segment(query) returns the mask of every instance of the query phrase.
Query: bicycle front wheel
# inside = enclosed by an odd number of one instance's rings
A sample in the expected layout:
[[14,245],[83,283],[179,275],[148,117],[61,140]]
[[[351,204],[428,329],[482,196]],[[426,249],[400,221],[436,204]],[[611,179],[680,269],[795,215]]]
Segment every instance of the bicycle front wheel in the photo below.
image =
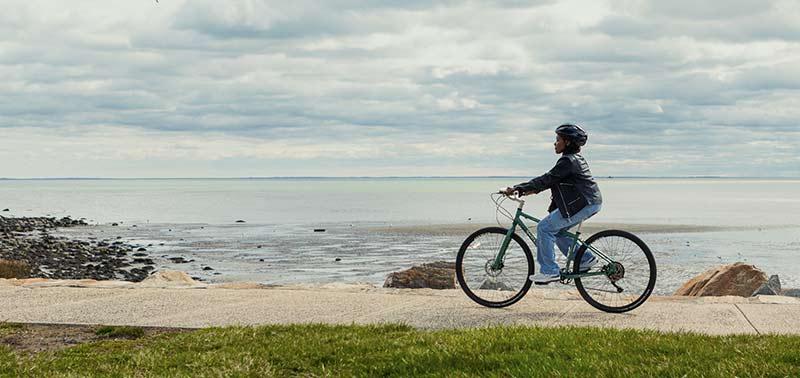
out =
[[[582,298],[595,308],[608,312],[617,313],[630,311],[643,304],[653,291],[656,279],[656,264],[651,252],[647,245],[640,239],[634,235],[625,231],[617,230],[606,230],[595,234],[586,240],[576,253],[575,261],[581,261],[589,246],[601,253],[592,252],[599,261],[589,273],[604,273],[595,275],[585,276],[575,279],[576,286]],[[579,274],[579,264],[575,264],[574,274]]]
[[477,231],[468,237],[462,244],[456,257],[456,274],[458,282],[463,291],[473,300],[479,304],[489,307],[505,307],[517,302],[524,296],[531,286],[530,275],[534,273],[534,264],[532,255],[529,247],[519,235],[513,234],[500,266],[496,266],[495,261],[508,230],[500,227],[489,227]]

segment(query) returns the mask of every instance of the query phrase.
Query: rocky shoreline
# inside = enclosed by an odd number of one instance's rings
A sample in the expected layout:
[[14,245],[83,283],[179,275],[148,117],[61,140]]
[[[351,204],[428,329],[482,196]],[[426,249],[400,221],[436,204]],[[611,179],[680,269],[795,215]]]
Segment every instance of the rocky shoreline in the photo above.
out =
[[138,251],[140,247],[126,244],[119,240],[109,239],[82,241],[53,236],[49,231],[62,227],[88,226],[83,219],[43,217],[0,217],[0,259],[25,263],[29,269],[29,278],[68,279],[120,280],[138,282],[148,277],[149,273],[155,269],[153,260]]

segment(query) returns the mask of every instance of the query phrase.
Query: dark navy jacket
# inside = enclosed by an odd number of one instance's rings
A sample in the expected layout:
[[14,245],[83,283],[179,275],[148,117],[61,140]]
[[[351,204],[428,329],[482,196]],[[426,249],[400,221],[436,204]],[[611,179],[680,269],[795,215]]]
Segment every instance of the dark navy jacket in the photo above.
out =
[[524,192],[531,192],[538,193],[547,189],[551,190],[551,202],[548,212],[558,208],[562,216],[569,218],[589,204],[602,204],[602,197],[598,186],[593,178],[587,163],[579,153],[563,153],[554,167],[546,173],[527,182],[515,185],[514,189]]

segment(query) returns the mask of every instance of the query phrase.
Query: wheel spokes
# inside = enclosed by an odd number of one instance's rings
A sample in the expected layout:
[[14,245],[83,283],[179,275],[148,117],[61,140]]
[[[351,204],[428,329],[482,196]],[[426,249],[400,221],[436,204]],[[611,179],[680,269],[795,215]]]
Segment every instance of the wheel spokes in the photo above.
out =
[[607,274],[602,275],[582,277],[581,283],[587,295],[598,304],[615,309],[623,309],[649,294],[652,289],[651,282],[651,266],[646,253],[635,241],[620,235],[607,235],[592,241],[591,246],[613,261],[600,268]]
[[495,260],[505,237],[503,233],[485,233],[477,236],[464,251],[462,259],[461,274],[469,291],[480,298],[488,302],[499,303],[507,301],[515,297],[526,284],[528,277],[528,262],[524,250],[513,238],[508,246],[500,267],[495,267]]

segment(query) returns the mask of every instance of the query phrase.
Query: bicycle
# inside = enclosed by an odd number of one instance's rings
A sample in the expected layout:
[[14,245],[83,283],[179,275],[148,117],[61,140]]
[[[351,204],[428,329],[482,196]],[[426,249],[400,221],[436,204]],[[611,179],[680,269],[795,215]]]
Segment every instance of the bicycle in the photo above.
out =
[[[594,234],[584,241],[580,237],[581,221],[575,233],[561,231],[558,236],[567,236],[572,239],[567,256],[566,266],[561,269],[560,283],[568,285],[573,281],[582,298],[592,306],[605,312],[620,313],[633,310],[645,302],[653,291],[656,279],[656,264],[650,249],[641,239],[629,232],[621,230],[605,230]],[[456,274],[459,285],[470,298],[482,306],[497,308],[509,306],[522,299],[532,285],[529,276],[535,273],[533,256],[529,247],[515,229],[520,228],[535,245],[537,240],[522,218],[538,223],[540,220],[522,211],[525,202],[518,194],[506,195],[501,191],[490,195],[497,208],[497,212],[512,220],[510,228],[488,227],[476,231],[466,238],[459,249],[456,259]],[[599,259],[594,268],[584,271],[580,271],[580,262],[588,249]],[[501,205],[506,198],[519,204],[514,217]]]

